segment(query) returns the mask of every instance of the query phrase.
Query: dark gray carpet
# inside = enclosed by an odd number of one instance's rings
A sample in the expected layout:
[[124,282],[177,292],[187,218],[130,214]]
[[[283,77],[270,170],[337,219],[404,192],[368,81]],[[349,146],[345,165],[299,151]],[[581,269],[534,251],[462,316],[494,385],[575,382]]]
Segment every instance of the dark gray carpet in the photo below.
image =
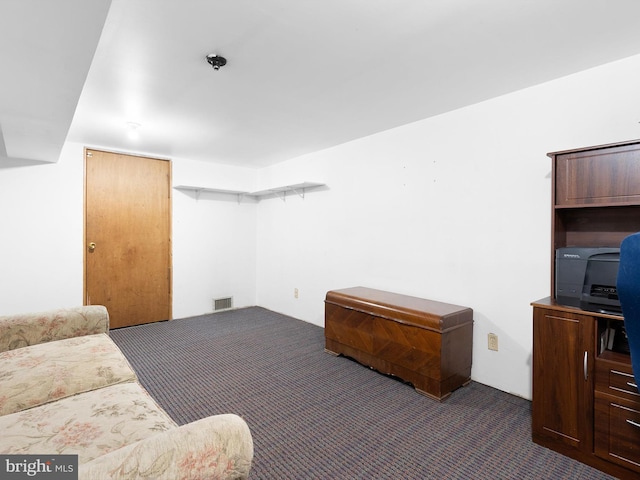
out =
[[530,402],[475,382],[454,392],[447,401],[439,403],[415,392],[411,386],[373,371],[343,357],[335,357],[324,352],[324,332],[322,328],[257,307],[115,330],[110,335],[127,356],[144,386],[177,423],[182,424],[218,413],[236,413],[244,418],[252,430],[255,452],[251,479],[591,479],[612,478],[589,467],[532,443]]

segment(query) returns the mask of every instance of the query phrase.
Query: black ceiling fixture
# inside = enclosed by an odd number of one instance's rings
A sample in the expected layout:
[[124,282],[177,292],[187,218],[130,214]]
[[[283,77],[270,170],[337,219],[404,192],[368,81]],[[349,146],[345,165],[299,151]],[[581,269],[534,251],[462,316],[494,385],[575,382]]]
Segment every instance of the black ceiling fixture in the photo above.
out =
[[227,61],[224,57],[215,54],[211,54],[206,57],[208,63],[212,66],[214,70],[219,70],[222,66],[226,65]]

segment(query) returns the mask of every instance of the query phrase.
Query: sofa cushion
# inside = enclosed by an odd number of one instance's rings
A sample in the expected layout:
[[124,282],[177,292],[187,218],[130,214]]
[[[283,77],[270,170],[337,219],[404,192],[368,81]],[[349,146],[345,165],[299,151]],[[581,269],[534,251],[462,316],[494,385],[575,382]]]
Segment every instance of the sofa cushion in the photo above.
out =
[[112,451],[170,429],[177,428],[175,422],[157,405],[140,384],[136,382],[114,385],[73,396],[37,407],[0,417],[0,454],[79,454],[79,463],[84,463]]
[[0,316],[0,351],[10,350],[27,346],[74,337],[109,332],[109,319],[108,312],[105,306],[93,305],[65,309],[51,310],[45,312]]
[[76,394],[119,383],[135,381],[137,377],[124,356],[115,343],[103,333],[60,340],[21,348],[0,353],[0,415],[5,415],[44,404]]

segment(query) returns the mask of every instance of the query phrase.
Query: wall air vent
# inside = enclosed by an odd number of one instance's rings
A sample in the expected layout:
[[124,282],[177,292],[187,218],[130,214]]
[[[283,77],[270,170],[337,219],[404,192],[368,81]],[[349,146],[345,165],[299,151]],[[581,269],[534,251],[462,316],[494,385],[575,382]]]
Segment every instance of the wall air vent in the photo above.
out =
[[225,297],[223,298],[213,299],[213,306],[214,312],[226,310],[233,308],[233,297]]

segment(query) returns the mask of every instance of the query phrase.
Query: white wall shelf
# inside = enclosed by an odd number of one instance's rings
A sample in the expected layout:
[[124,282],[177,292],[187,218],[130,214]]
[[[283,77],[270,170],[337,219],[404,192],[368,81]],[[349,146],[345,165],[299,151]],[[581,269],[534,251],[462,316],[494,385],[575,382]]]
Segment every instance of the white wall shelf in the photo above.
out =
[[287,193],[293,193],[303,198],[307,190],[310,189],[325,186],[323,183],[309,182],[304,182],[295,184],[272,188],[253,192],[197,186],[179,185],[173,187],[178,190],[194,191],[196,195],[196,199],[199,199],[201,192],[208,192],[222,194],[237,195],[239,203],[244,196],[254,197],[259,200],[262,198],[272,195],[276,196],[286,202],[286,197]]
[[191,191],[195,192],[196,200],[198,200],[200,196],[201,192],[208,192],[222,194],[237,195],[239,203],[244,194],[245,196],[249,192],[236,190],[213,188],[196,186],[182,185],[174,186],[174,189],[186,191]]
[[313,182],[304,182],[296,184],[278,187],[254,192],[249,193],[249,195],[259,198],[265,197],[271,195],[275,195],[285,201],[287,193],[291,192],[303,198],[304,198],[307,189],[315,188],[325,186],[325,184]]

